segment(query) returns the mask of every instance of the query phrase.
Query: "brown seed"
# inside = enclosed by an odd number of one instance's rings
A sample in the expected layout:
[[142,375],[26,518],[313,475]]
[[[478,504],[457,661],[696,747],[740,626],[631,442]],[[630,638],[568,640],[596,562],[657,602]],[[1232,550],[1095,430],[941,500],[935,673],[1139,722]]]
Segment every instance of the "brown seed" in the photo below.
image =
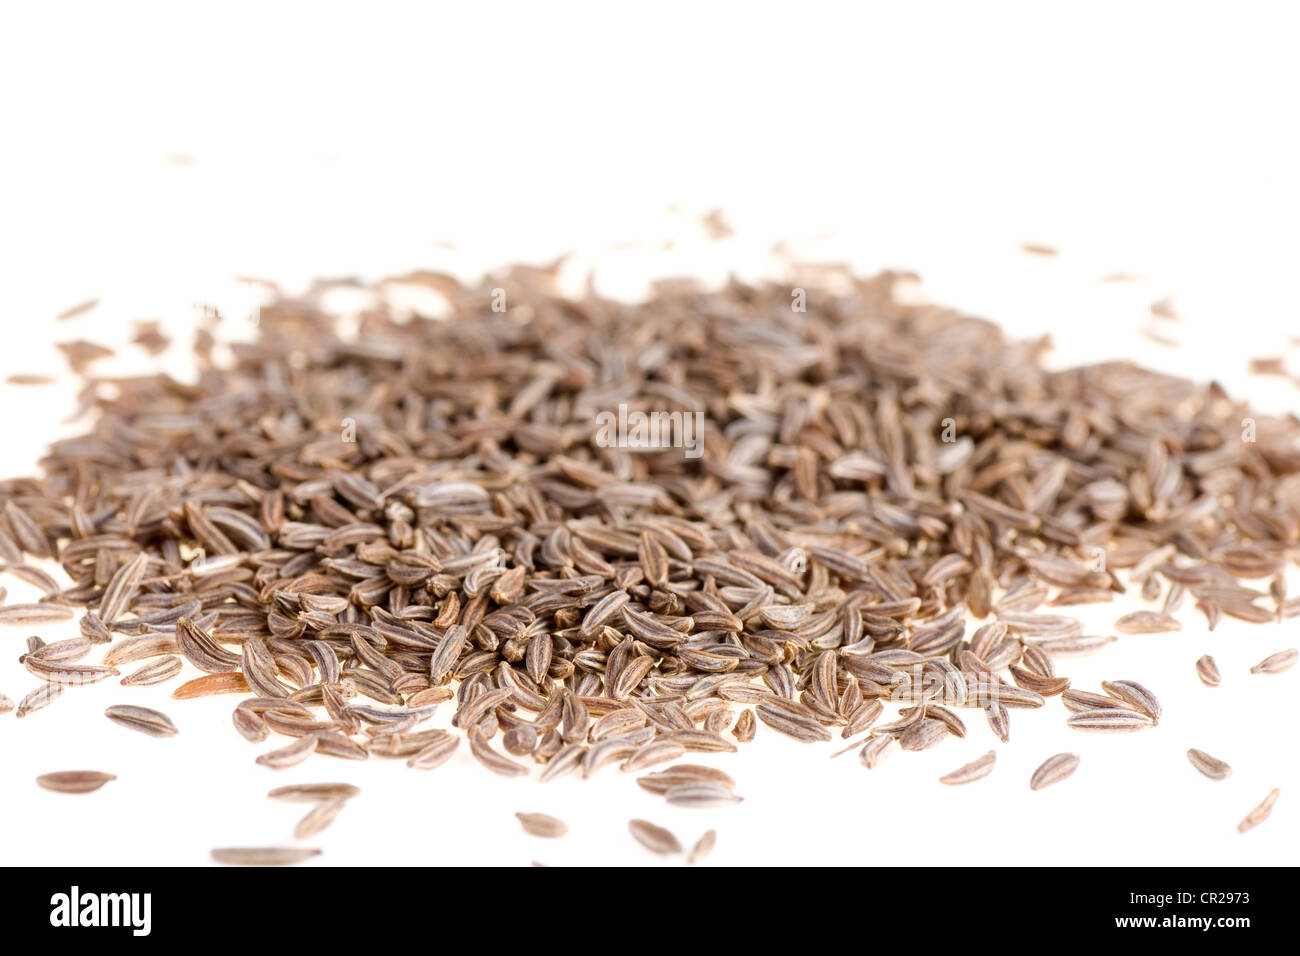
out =
[[433,769],[447,762],[455,754],[460,742],[459,738],[448,734],[447,736],[434,740],[407,760],[407,765],[413,769],[428,770]]
[[287,746],[261,754],[256,759],[256,763],[275,770],[285,769],[298,765],[318,750],[318,738],[314,735],[305,735]]
[[1118,681],[1102,681],[1102,688],[1108,695],[1121,701],[1133,709],[1151,718],[1153,724],[1157,724],[1162,713],[1162,708],[1157,698],[1144,686],[1134,681],[1122,680]]
[[86,793],[96,791],[106,783],[115,779],[115,775],[94,771],[64,771],[44,774],[37,777],[36,781],[42,788],[64,793]]
[[72,608],[57,604],[14,604],[0,607],[0,625],[27,626],[37,626],[58,623],[72,619],[74,615]]
[[277,866],[297,864],[320,854],[320,849],[286,847],[230,847],[213,849],[210,854],[215,862],[230,865],[253,866]]
[[1071,714],[1067,720],[1067,726],[1073,729],[1097,733],[1129,733],[1154,726],[1155,721],[1148,715],[1124,709],[1099,709],[1082,711]]
[[870,738],[860,752],[860,760],[867,769],[874,769],[882,762],[897,745],[897,740],[893,736],[883,735]]
[[688,863],[693,864],[700,862],[706,858],[712,851],[716,843],[716,831],[711,829],[705,832],[696,843],[688,855]]
[[648,849],[657,854],[668,854],[682,852],[682,846],[676,837],[668,830],[642,819],[632,819],[628,825],[629,831],[636,840]]
[[1280,789],[1273,789],[1259,805],[1252,809],[1238,825],[1238,831],[1244,833],[1257,826],[1268,818],[1280,795]]
[[1049,758],[1035,770],[1030,781],[1030,788],[1036,791],[1064,780],[1073,774],[1079,765],[1080,758],[1072,753],[1059,753]]
[[949,736],[949,729],[942,721],[926,718],[906,729],[898,738],[901,749],[909,751],[916,751],[928,749],[940,743]]
[[176,735],[179,731],[167,715],[152,709],[131,705],[114,705],[105,709],[105,716],[115,723],[128,728],[155,737],[167,737]]
[[328,802],[340,799],[348,799],[358,796],[361,791],[354,785],[342,783],[316,783],[314,784],[293,784],[275,788],[268,792],[268,798],[296,802]]
[[15,714],[16,718],[22,718],[31,713],[47,706],[64,693],[65,684],[47,683],[39,686],[24,697],[19,703]]
[[242,674],[237,672],[225,672],[227,673],[209,674],[190,681],[177,688],[171,695],[173,699],[187,699],[224,693],[247,693],[249,688]]
[[939,778],[940,782],[949,785],[962,785],[982,779],[987,776],[993,771],[996,760],[996,752],[991,750],[982,756]]
[[1250,673],[1255,674],[1275,674],[1288,670],[1295,665],[1300,658],[1300,651],[1294,648],[1281,651],[1269,656],[1252,667]]
[[1147,634],[1181,630],[1181,624],[1174,618],[1164,613],[1146,610],[1140,610],[1125,615],[1115,622],[1115,629],[1124,634]]
[[540,813],[527,813],[519,812],[515,814],[525,831],[531,835],[544,838],[561,838],[569,832],[569,826],[555,817]]
[[702,782],[682,784],[669,788],[664,795],[668,803],[678,806],[701,809],[730,806],[743,802],[743,798],[735,794],[728,788],[719,784]]
[[1204,655],[1196,661],[1196,672],[1202,683],[1209,687],[1215,687],[1219,686],[1221,679],[1219,670],[1213,657],[1209,655]]
[[120,682],[121,686],[149,686],[165,682],[179,674],[183,666],[180,658],[173,656],[167,656],[148,663],[122,678]]
[[678,764],[663,770],[638,778],[638,784],[644,789],[657,794],[665,794],[674,787],[703,783],[734,789],[735,781],[728,775],[722,771],[700,765]]
[[295,828],[294,833],[295,839],[306,839],[322,831],[331,824],[346,804],[346,798],[337,798],[319,804],[311,809],[299,822]]
[[1187,752],[1188,759],[1195,768],[1205,776],[1213,780],[1223,780],[1231,774],[1231,767],[1226,763],[1202,751],[1190,748]]
[[499,775],[509,777],[527,775],[528,769],[492,749],[486,737],[478,727],[473,727],[468,732],[471,753],[486,768]]

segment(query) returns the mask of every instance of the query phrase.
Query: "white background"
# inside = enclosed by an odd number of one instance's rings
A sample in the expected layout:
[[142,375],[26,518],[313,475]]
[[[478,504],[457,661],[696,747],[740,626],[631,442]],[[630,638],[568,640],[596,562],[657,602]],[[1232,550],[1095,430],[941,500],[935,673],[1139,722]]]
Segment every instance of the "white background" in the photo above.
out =
[[[0,16],[0,375],[62,368],[52,343],[78,337],[120,344],[132,319],[157,318],[183,330],[198,300],[238,308],[237,274],[269,276],[295,289],[317,274],[377,276],[425,266],[474,275],[515,260],[541,262],[574,250],[573,278],[594,267],[602,290],[635,295],[652,273],[782,275],[769,247],[782,239],[802,258],[920,271],[928,296],[997,320],[1018,335],[1052,334],[1057,365],[1121,356],[1226,385],[1270,410],[1295,409],[1297,394],[1287,382],[1246,375],[1249,357],[1282,353],[1300,327],[1295,289],[1300,193],[1294,17],[1283,4],[1116,4],[682,5],[250,5],[6,5]],[[1299,641],[1295,623],[1253,627],[1227,621],[1212,635],[1189,607],[1180,634],[1126,637],[1102,655],[1060,665],[1084,689],[1114,678],[1140,679],[1164,701],[1160,727],[1128,738],[1093,737],[1066,730],[1059,699],[1038,712],[1013,712],[1011,745],[999,745],[973,710],[968,737],[920,754],[896,754],[877,771],[766,731],[741,754],[699,758],[731,772],[747,802],[729,811],[669,809],[611,766],[591,781],[500,780],[463,754],[433,773],[319,757],[279,775],[260,767],[228,721],[235,698],[171,702],[168,689],[80,688],[22,721],[0,716],[0,864],[204,864],[211,846],[287,842],[302,807],[265,800],[269,787],[297,780],[353,780],[364,794],[319,838],[319,863],[656,864],[625,832],[630,816],[664,823],[687,843],[712,826],[720,835],[711,863],[1294,864],[1300,844],[1296,692],[1300,675],[1249,676],[1252,662]],[[73,405],[74,384],[38,389],[1,386],[0,474],[27,475]],[[175,718],[182,736],[158,741],[110,725],[101,709],[125,701],[160,707]],[[36,774],[75,767],[109,770],[120,778],[94,795],[69,797],[37,789]],[[27,630],[0,633],[0,691],[18,700],[35,682],[16,662]],[[1040,761],[1064,749],[1083,756],[1078,774],[1058,787],[1031,794],[1026,781]],[[1160,325],[1182,344],[1170,350],[1140,336],[1150,302],[1173,295],[1184,319]],[[994,775],[967,788],[943,788],[935,778],[993,747],[999,752]],[[550,811],[572,824],[569,838],[545,842],[520,833],[514,811]],[[1213,784],[1189,767],[1186,748],[1200,747],[1234,765],[1231,779]],[[1242,837],[1234,824],[1273,787],[1284,791],[1271,821]],[[721,205],[738,235],[709,243],[697,218]],[[1218,657],[1225,683],[1213,691],[1196,681],[1192,662],[1206,651]],[[95,295],[102,306],[74,323],[52,321],[61,309]],[[1088,620],[1102,630],[1129,607],[1115,603]],[[1024,255],[1025,240],[1059,247],[1057,259]],[[137,353],[96,371],[147,369]],[[1143,277],[1125,285],[1097,281],[1116,270]],[[166,366],[184,375],[187,356],[175,348]],[[9,579],[10,602],[31,592]],[[49,641],[74,631],[40,628]]]

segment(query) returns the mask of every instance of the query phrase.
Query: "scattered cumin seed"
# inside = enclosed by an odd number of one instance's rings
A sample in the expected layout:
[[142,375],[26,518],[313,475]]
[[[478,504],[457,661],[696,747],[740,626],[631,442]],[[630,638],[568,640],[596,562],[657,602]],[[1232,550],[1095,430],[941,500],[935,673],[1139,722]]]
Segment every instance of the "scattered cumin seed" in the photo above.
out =
[[106,783],[116,779],[116,775],[95,771],[64,771],[44,774],[37,777],[36,782],[43,788],[58,792],[74,794],[87,793],[97,790]]
[[544,838],[557,838],[562,837],[570,831],[567,824],[555,817],[546,814],[517,812],[516,816],[519,820],[523,829],[531,835]]
[[669,830],[642,819],[632,819],[628,825],[629,831],[636,840],[648,849],[657,854],[665,854],[678,853],[682,851],[682,846],[676,837]]

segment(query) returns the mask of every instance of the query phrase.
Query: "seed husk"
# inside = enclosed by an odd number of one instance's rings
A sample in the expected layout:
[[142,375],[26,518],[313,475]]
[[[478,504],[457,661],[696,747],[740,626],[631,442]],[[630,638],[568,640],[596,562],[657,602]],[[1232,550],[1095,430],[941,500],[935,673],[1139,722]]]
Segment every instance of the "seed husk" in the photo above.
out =
[[1187,754],[1190,763],[1203,775],[1213,780],[1221,780],[1227,778],[1231,773],[1231,767],[1226,763],[1198,749],[1188,749]]
[[980,757],[939,778],[940,782],[949,785],[962,785],[980,780],[989,775],[993,771],[996,760],[996,752],[991,750]]
[[1064,780],[1073,774],[1078,766],[1080,759],[1076,754],[1066,752],[1055,755],[1049,758],[1037,768],[1031,777],[1030,784],[1031,790],[1039,790]]
[[1280,795],[1280,789],[1275,788],[1265,798],[1262,802],[1250,811],[1238,826],[1238,831],[1244,833],[1264,822],[1270,815]]
[[228,847],[212,849],[211,858],[216,862],[229,865],[252,866],[283,866],[297,864],[320,854],[320,849],[292,847]]
[[557,838],[562,837],[570,831],[567,824],[555,817],[546,814],[517,812],[516,816],[524,830],[531,835],[543,838]]
[[1220,685],[1221,677],[1217,664],[1212,656],[1204,655],[1196,661],[1196,672],[1202,683],[1209,687],[1216,687]]
[[634,838],[645,847],[655,853],[663,855],[682,852],[682,846],[676,837],[669,830],[642,819],[632,819],[628,825],[629,831]]
[[1249,669],[1252,674],[1276,674],[1291,669],[1300,659],[1300,651],[1294,648],[1290,648],[1276,653],[1267,657]]
[[176,735],[178,731],[174,724],[168,716],[156,710],[132,705],[113,705],[105,709],[105,716],[113,722],[130,729],[155,737],[168,737]]
[[37,777],[36,782],[43,788],[58,792],[74,794],[87,793],[97,790],[106,783],[116,779],[116,775],[95,771],[64,771],[44,774]]
[[0,693],[0,715],[7,713],[15,709],[16,705],[10,698]]

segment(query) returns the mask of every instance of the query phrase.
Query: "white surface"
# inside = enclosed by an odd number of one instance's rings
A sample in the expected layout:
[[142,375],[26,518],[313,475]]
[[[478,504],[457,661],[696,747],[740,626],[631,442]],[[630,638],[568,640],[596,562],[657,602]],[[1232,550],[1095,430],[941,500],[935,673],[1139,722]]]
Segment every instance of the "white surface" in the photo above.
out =
[[[185,327],[198,300],[240,308],[232,274],[266,275],[293,287],[316,275],[383,275],[422,265],[467,273],[580,249],[574,279],[594,264],[602,289],[631,294],[651,272],[770,274],[781,267],[766,252],[780,238],[806,258],[921,271],[930,297],[997,320],[1017,335],[1052,334],[1060,364],[1120,356],[1224,384],[1270,410],[1297,407],[1290,384],[1245,375],[1249,357],[1279,353],[1299,326],[1293,275],[1300,248],[1300,154],[1294,132],[1294,18],[1283,5],[1091,4],[1067,15],[1054,5],[918,5],[844,10],[820,6],[494,7],[440,11],[370,4],[351,8],[225,5],[195,8],[32,5],[0,12],[0,184],[0,317],[6,337],[0,374],[63,367],[51,343],[77,337],[120,343],[135,317]],[[747,802],[725,811],[673,810],[610,767],[592,781],[507,781],[487,774],[465,753],[433,773],[319,757],[282,774],[259,768],[228,720],[236,697],[171,702],[168,688],[85,687],[21,721],[0,716],[4,812],[0,817],[0,864],[202,864],[212,846],[287,842],[303,807],[266,801],[265,790],[289,781],[353,780],[364,792],[314,844],[326,849],[317,863],[657,863],[625,833],[629,816],[667,824],[686,842],[716,827],[715,863],[1295,863],[1300,840],[1297,672],[1267,678],[1246,673],[1264,655],[1298,643],[1295,623],[1254,627],[1227,621],[1212,635],[1189,607],[1181,634],[1126,637],[1102,655],[1060,665],[1084,689],[1110,678],[1137,678],[1161,696],[1167,714],[1155,730],[1115,739],[1068,732],[1059,699],[1040,712],[1013,712],[1011,745],[998,745],[977,712],[967,712],[970,735],[921,754],[896,754],[876,772],[767,731],[737,755],[691,757],[731,772]],[[0,474],[27,474],[72,407],[73,386],[0,389],[5,431]],[[99,713],[119,701],[157,706],[173,716],[183,735],[158,741],[113,726]],[[31,783],[39,772],[99,768],[120,778],[91,796],[56,796]],[[1174,294],[1184,321],[1164,324],[1184,345],[1171,351],[1138,336],[1149,302]],[[27,630],[0,633],[0,691],[17,700],[36,682],[15,662]],[[1077,775],[1053,789],[1031,794],[1026,780],[1041,760],[1064,749],[1083,755]],[[993,747],[1000,754],[994,775],[966,788],[944,788],[935,778]],[[521,834],[514,811],[550,811],[572,824],[569,838],[545,842]],[[1272,820],[1244,837],[1234,824],[1273,787],[1284,790]],[[1229,781],[1205,781],[1185,761],[1193,746],[1231,762]],[[739,234],[726,244],[705,241],[696,218],[721,205]],[[1217,656],[1225,684],[1213,691],[1196,681],[1192,662],[1207,651]],[[103,306],[76,322],[54,324],[54,313],[94,295]],[[1020,254],[1022,240],[1058,246],[1056,260]],[[1127,286],[1096,282],[1117,269],[1146,277]],[[1128,609],[1118,603],[1095,611],[1099,629]],[[29,592],[8,579],[11,602]]]

